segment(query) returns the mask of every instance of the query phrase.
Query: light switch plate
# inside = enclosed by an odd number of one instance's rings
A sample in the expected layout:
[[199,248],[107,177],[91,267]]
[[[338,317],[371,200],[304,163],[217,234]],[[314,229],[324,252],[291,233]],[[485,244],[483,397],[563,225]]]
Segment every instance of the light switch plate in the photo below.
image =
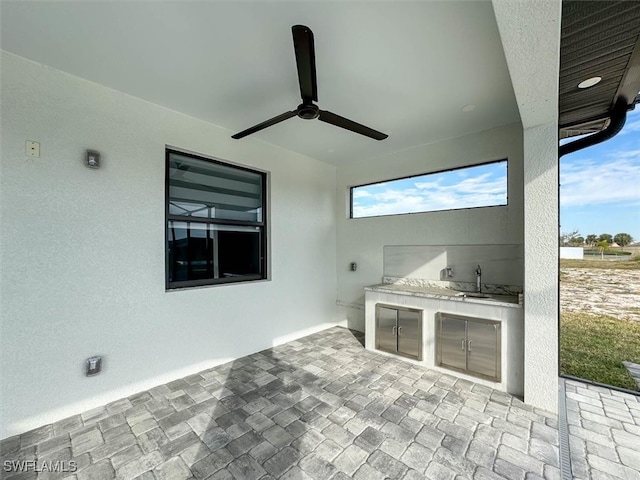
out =
[[27,140],[26,142],[25,149],[26,155],[34,157],[40,157],[40,144],[39,142]]

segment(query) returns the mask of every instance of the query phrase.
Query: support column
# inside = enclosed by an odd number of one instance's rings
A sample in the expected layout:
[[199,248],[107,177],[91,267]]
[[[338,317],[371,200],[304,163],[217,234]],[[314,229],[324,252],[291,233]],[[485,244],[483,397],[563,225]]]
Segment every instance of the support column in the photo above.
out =
[[557,413],[558,365],[558,172],[557,166],[559,57],[562,1],[554,0],[523,1],[519,0],[492,0],[495,14],[523,127],[524,179],[524,291],[525,295],[524,322],[524,378],[525,402]]
[[524,327],[525,337],[524,382],[525,402],[557,413],[558,389],[558,232],[558,158],[557,153],[558,139],[556,122],[523,129],[524,159],[524,290],[525,294],[524,313],[525,322]]

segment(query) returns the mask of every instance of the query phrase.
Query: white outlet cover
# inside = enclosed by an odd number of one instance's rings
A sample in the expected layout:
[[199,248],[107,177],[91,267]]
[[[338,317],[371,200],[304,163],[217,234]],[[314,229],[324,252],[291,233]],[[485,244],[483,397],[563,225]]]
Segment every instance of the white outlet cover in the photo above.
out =
[[36,157],[40,157],[40,146],[39,142],[27,140],[26,143],[25,150],[27,155],[29,156]]

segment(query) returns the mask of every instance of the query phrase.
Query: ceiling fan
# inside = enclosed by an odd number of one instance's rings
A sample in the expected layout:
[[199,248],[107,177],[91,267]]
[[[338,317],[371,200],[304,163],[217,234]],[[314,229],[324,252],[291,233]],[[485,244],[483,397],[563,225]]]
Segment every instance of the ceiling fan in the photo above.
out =
[[300,25],[294,25],[292,29],[294,48],[295,52],[302,103],[294,110],[286,112],[233,135],[232,138],[239,139],[286,120],[295,116],[307,120],[318,118],[319,120],[377,140],[384,140],[388,135],[328,111],[319,109],[313,102],[318,100],[313,32],[308,27]]

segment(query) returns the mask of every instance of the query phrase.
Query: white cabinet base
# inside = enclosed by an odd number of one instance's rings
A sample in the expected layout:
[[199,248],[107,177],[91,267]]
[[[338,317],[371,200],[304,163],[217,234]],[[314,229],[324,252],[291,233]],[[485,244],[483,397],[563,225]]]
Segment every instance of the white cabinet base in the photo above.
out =
[[[471,303],[395,293],[379,292],[367,290],[365,296],[365,347],[370,350],[454,376],[522,397],[524,388],[523,371],[524,358],[523,323],[523,308],[509,308],[498,305]],[[480,378],[469,374],[436,366],[436,316],[438,312],[497,321],[501,322],[501,382],[496,382]],[[422,321],[422,361],[414,360],[381,351],[376,349],[376,306],[380,304],[423,310]]]

